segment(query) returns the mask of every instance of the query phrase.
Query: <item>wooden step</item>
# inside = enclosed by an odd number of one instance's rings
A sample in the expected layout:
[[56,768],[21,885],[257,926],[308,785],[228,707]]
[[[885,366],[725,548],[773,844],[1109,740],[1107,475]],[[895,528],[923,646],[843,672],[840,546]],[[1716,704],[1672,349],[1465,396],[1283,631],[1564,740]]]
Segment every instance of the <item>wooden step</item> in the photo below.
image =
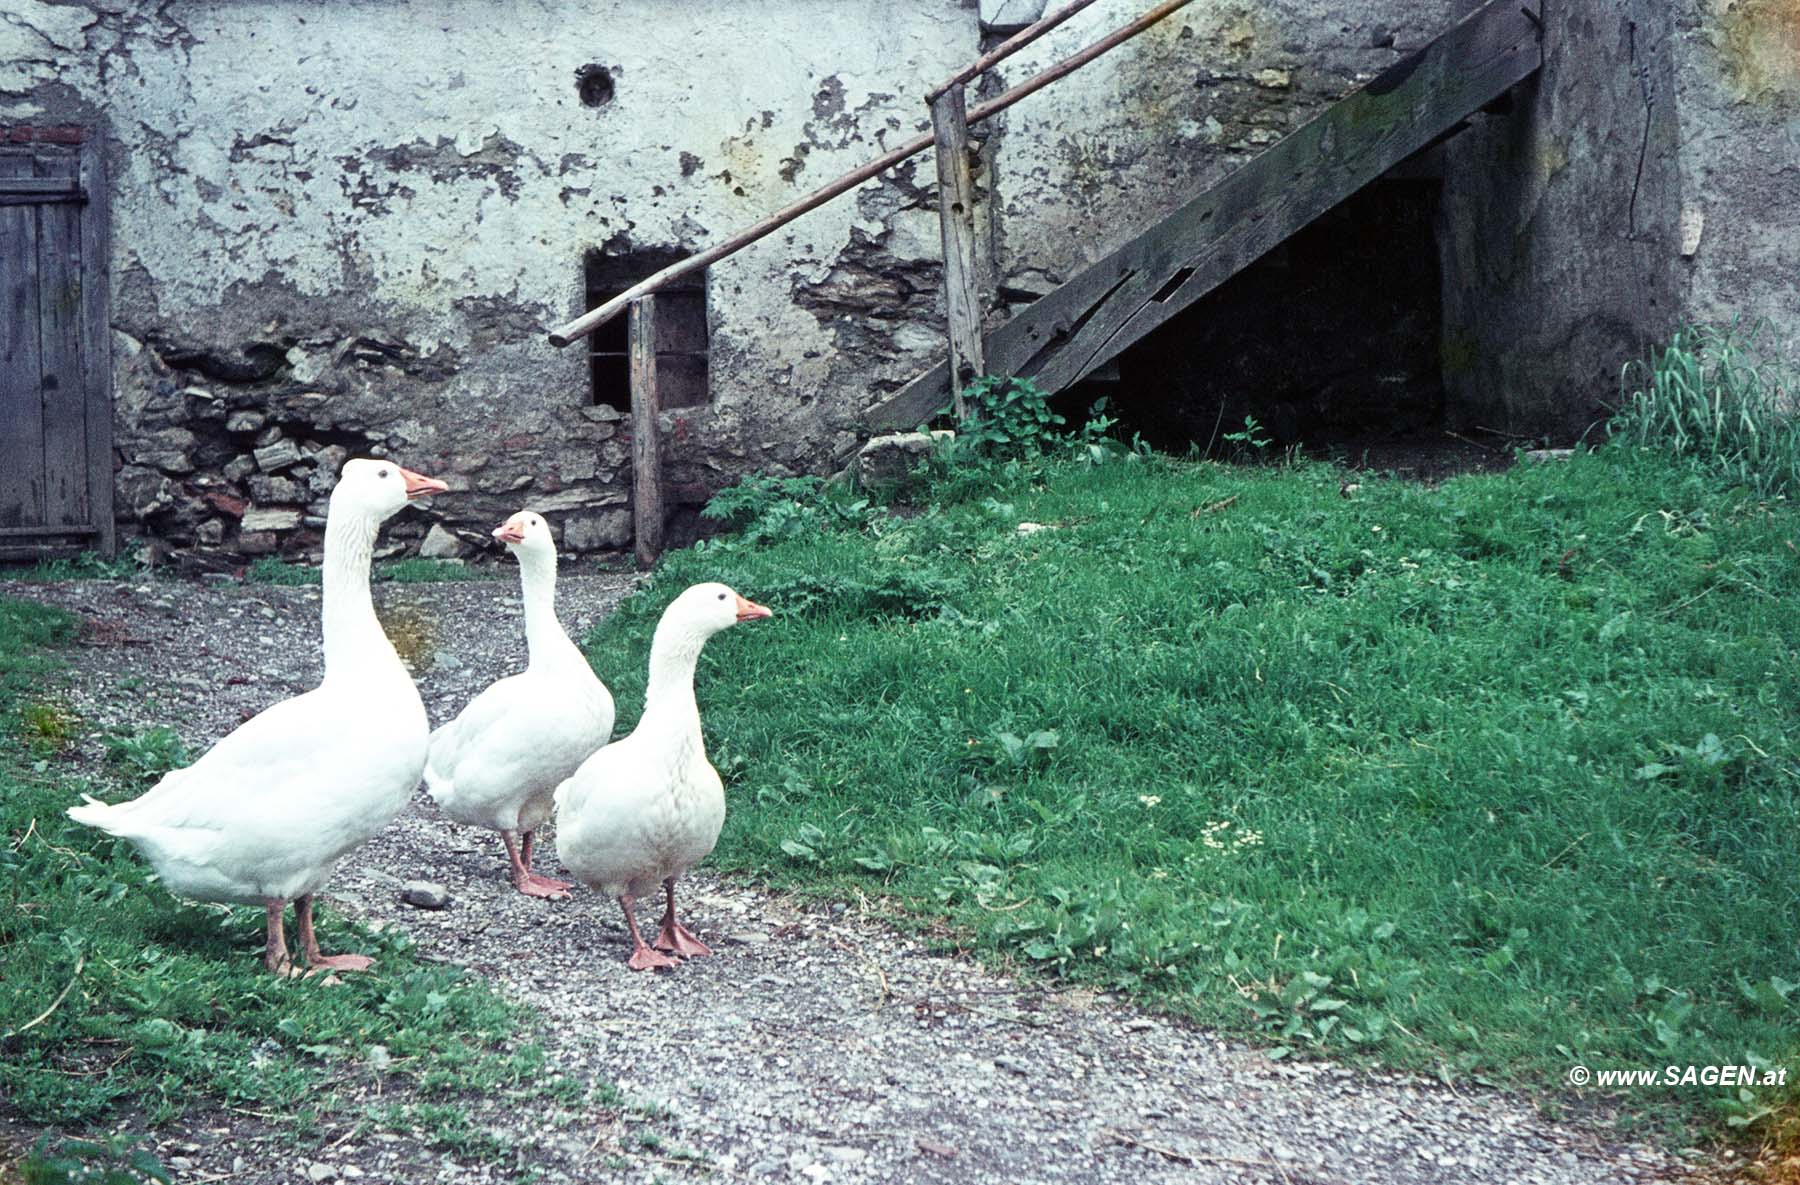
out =
[[[1491,0],[1438,37],[1324,111],[1205,191],[1020,312],[986,338],[986,363],[989,373],[1032,377],[1051,394],[1073,385],[1383,173],[1456,129],[1465,119],[1538,70],[1542,61],[1540,0]],[[864,416],[870,429],[912,428],[949,404],[948,365],[940,362]]]

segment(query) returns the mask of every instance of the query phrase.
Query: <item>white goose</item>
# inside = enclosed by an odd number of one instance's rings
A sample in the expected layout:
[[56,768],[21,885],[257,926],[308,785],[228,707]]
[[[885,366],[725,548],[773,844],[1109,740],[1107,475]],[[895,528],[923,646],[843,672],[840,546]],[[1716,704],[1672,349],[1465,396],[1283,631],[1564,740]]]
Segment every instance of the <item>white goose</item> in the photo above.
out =
[[174,894],[199,900],[264,905],[267,913],[266,967],[279,974],[293,973],[282,926],[285,903],[294,901],[301,950],[309,967],[361,971],[373,961],[362,955],[323,956],[313,929],[312,901],[339,861],[391,822],[409,801],[425,763],[428,724],[418,692],[375,616],[369,586],[371,554],[380,525],[413,499],[449,488],[387,460],[355,459],[347,462],[332,493],[325,535],[323,586],[324,679],[317,689],[274,705],[232,732],[189,767],[171,772],[141,798],[112,806],[92,799],[67,811],[73,819],[132,842]]
[[449,818],[498,831],[505,846],[514,886],[526,895],[566,899],[571,883],[536,875],[530,871],[534,831],[551,815],[554,788],[610,739],[615,716],[613,698],[558,621],[555,613],[556,547],[546,522],[536,513],[519,512],[492,533],[519,559],[528,652],[527,670],[492,684],[465,707],[457,718],[433,732],[424,776],[430,793]]
[[[556,789],[558,854],[583,882],[620,901],[634,947],[628,965],[635,970],[676,966],[661,950],[695,958],[712,952],[676,920],[674,881],[713,850],[726,810],[722,782],[706,756],[693,684],[697,660],[708,637],[735,624],[771,616],[771,610],[746,600],[721,583],[690,586],[667,607],[653,635],[645,710],[633,733],[597,752]],[[633,900],[660,884],[666,889],[667,905],[654,949],[642,939],[633,912]]]

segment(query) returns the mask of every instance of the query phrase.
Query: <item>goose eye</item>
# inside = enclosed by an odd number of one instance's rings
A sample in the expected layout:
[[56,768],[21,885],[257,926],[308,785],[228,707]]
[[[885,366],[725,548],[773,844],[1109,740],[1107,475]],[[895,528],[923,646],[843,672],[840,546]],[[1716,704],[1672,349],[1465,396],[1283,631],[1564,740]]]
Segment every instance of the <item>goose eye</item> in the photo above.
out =
[[720,602],[726,600],[726,593],[720,593],[717,598]]
[[383,479],[387,478],[389,474],[389,470],[385,468],[381,468],[378,471],[377,477]]

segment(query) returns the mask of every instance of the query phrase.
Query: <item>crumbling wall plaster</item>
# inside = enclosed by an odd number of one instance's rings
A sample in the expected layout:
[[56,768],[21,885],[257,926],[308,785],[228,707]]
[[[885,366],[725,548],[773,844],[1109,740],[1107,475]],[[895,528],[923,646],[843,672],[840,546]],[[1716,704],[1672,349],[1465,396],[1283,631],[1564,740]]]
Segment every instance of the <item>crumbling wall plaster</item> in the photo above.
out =
[[[471,542],[521,502],[549,511],[582,548],[628,543],[628,439],[617,414],[589,405],[583,349],[552,350],[543,334],[582,309],[584,252],[702,248],[915,132],[923,121],[922,89],[963,62],[977,41],[976,14],[953,0],[663,4],[632,0],[600,7],[550,0],[514,5],[113,1],[84,7],[24,1],[0,20],[0,127],[79,121],[109,138],[120,504],[132,530],[224,556],[314,550],[328,472],[343,449],[386,451],[444,475],[456,492],[395,532],[402,545],[428,533]],[[664,416],[675,492],[699,501],[749,468],[817,469],[849,457],[861,406],[927,363],[935,290],[919,257],[923,190],[907,176],[821,211],[710,270],[711,404]],[[890,263],[920,280],[868,316],[856,293],[806,298],[848,267],[885,271]]]

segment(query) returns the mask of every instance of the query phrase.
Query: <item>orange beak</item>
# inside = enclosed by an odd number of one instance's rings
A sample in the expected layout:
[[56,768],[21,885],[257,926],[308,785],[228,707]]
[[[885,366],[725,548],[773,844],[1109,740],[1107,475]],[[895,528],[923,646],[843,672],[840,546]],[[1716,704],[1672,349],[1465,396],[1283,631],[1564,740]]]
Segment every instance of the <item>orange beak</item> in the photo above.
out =
[[771,617],[773,611],[765,606],[750,601],[737,594],[736,601],[736,620],[740,623]]
[[407,498],[410,501],[436,493],[444,493],[449,491],[447,484],[442,481],[399,467],[399,471],[404,481]]
[[510,519],[493,530],[492,537],[503,543],[514,544],[522,543],[524,539],[524,528]]

